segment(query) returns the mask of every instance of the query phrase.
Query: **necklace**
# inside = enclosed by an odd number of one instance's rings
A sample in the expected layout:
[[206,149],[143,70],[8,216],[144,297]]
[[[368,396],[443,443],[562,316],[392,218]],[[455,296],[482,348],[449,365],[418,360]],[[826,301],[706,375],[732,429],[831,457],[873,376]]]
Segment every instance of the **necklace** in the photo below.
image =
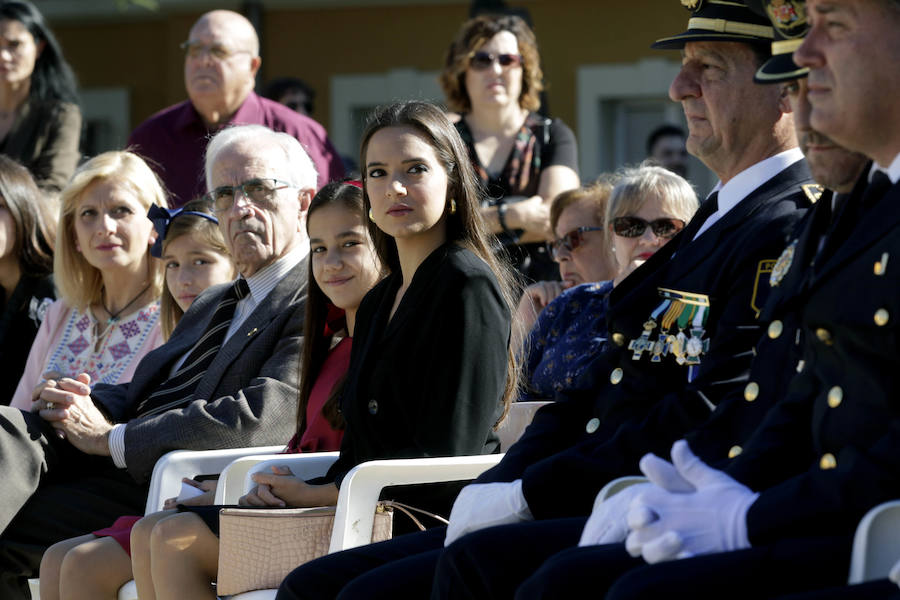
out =
[[144,288],[123,307],[114,313],[107,307],[101,296],[101,304],[109,316],[104,327],[101,331],[99,321],[95,324],[95,332],[96,344],[99,346],[101,342],[119,320],[119,316],[127,309],[131,306],[150,288],[151,284],[149,284]]

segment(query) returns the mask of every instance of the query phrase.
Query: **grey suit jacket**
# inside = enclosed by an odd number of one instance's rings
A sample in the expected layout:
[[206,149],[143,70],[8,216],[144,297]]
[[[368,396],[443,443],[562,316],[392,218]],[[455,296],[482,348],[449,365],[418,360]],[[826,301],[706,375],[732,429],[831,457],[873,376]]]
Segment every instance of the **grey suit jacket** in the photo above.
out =
[[228,284],[211,288],[196,299],[181,320],[167,343],[147,354],[139,364],[130,383],[115,385],[96,385],[91,396],[114,422],[127,423],[125,435],[125,454],[127,469],[138,483],[148,480],[156,461],[167,452],[178,449],[200,450],[286,443],[295,428],[306,292],[307,260],[303,260],[288,273],[223,346],[198,384],[193,399],[187,406],[148,416],[135,417],[135,409],[166,377],[175,361],[190,349],[204,331]]

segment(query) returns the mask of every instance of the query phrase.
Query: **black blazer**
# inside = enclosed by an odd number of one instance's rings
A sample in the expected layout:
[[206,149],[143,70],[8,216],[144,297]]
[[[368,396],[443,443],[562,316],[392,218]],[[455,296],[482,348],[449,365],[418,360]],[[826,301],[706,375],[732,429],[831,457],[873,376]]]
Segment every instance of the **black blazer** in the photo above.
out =
[[[708,419],[717,404],[733,390],[745,384],[755,344],[761,332],[757,317],[767,298],[769,271],[810,201],[801,186],[811,181],[805,160],[792,165],[759,186],[697,239],[681,246],[681,233],[611,292],[609,312],[611,348],[597,358],[574,392],[558,397],[559,401],[540,410],[522,439],[511,448],[499,466],[483,475],[479,481],[523,479],[523,492],[534,515],[541,518],[589,514],[597,492],[609,479],[638,472],[638,459],[649,450],[666,455],[672,442]],[[680,364],[671,353],[653,360],[651,352],[638,353],[628,345],[640,338],[646,324],[663,299],[659,289],[670,289],[707,296],[710,304],[702,338],[709,342],[696,367]],[[656,341],[660,330],[657,326],[649,340]],[[566,502],[558,501],[563,488]],[[692,235],[690,225],[683,233]]]
[[[795,308],[802,333],[800,352],[804,367],[791,380],[789,390],[727,469],[730,474],[761,494],[747,515],[748,536],[753,546],[788,537],[814,536],[845,536],[848,550],[856,524],[867,510],[883,501],[900,497],[900,352],[900,225],[900,185],[894,185],[883,199],[859,218],[845,242],[828,258],[806,271],[807,289]],[[858,202],[865,185],[865,176],[848,202]]]
[[6,299],[0,312],[0,362],[4,376],[0,385],[0,404],[8,406],[14,394],[24,370],[31,346],[42,321],[48,304],[44,299],[54,300],[56,296],[52,275],[41,277],[31,277],[23,275],[10,297]]
[[419,266],[392,319],[387,321],[402,280],[399,272],[389,276],[366,295],[358,311],[351,359],[341,406],[347,424],[339,458],[326,477],[340,485],[344,475],[358,463],[376,459],[485,454],[499,451],[499,441],[492,428],[502,412],[502,399],[507,377],[507,352],[510,335],[510,314],[490,267],[470,251],[451,243],[438,248]]

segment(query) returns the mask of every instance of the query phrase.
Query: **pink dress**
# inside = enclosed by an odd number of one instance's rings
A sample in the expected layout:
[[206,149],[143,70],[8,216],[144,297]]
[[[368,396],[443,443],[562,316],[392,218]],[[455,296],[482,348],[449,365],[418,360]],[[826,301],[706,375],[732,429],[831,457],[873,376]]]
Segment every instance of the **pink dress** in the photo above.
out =
[[[306,427],[298,445],[296,434],[288,443],[284,453],[319,452],[339,450],[343,434],[343,430],[334,430],[322,414],[322,410],[335,384],[347,371],[351,355],[352,338],[346,337],[331,349],[310,392],[310,396],[306,411]],[[92,532],[97,537],[111,537],[117,541],[130,557],[130,533],[135,523],[143,517],[137,516],[124,516],[118,518],[110,527]]]
[[25,368],[11,402],[11,406],[30,411],[32,392],[47,371],[56,371],[71,376],[84,372],[91,376],[91,385],[98,382],[115,384],[131,381],[137,365],[146,353],[162,344],[163,338],[159,323],[159,304],[155,302],[125,316],[98,342],[95,336],[97,322],[89,310],[83,312],[69,306],[62,300],[56,300],[49,308],[31,347]]

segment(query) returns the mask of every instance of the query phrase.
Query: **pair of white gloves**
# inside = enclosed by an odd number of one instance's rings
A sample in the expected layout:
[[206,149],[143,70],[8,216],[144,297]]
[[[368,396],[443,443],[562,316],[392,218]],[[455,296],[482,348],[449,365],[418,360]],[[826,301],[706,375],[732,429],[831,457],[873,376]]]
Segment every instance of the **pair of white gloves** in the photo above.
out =
[[[582,533],[579,546],[625,542],[627,550],[634,556],[642,556],[649,563],[709,553],[741,549],[750,547],[746,529],[746,513],[758,495],[723,472],[709,467],[693,454],[685,441],[681,440],[673,445],[671,463],[651,454],[645,455],[640,462],[641,469],[651,482],[631,486],[601,503],[598,499]],[[459,495],[451,512],[445,546],[464,535],[483,528],[531,520],[532,516],[523,494],[521,479],[510,483],[473,484],[465,487]]]

